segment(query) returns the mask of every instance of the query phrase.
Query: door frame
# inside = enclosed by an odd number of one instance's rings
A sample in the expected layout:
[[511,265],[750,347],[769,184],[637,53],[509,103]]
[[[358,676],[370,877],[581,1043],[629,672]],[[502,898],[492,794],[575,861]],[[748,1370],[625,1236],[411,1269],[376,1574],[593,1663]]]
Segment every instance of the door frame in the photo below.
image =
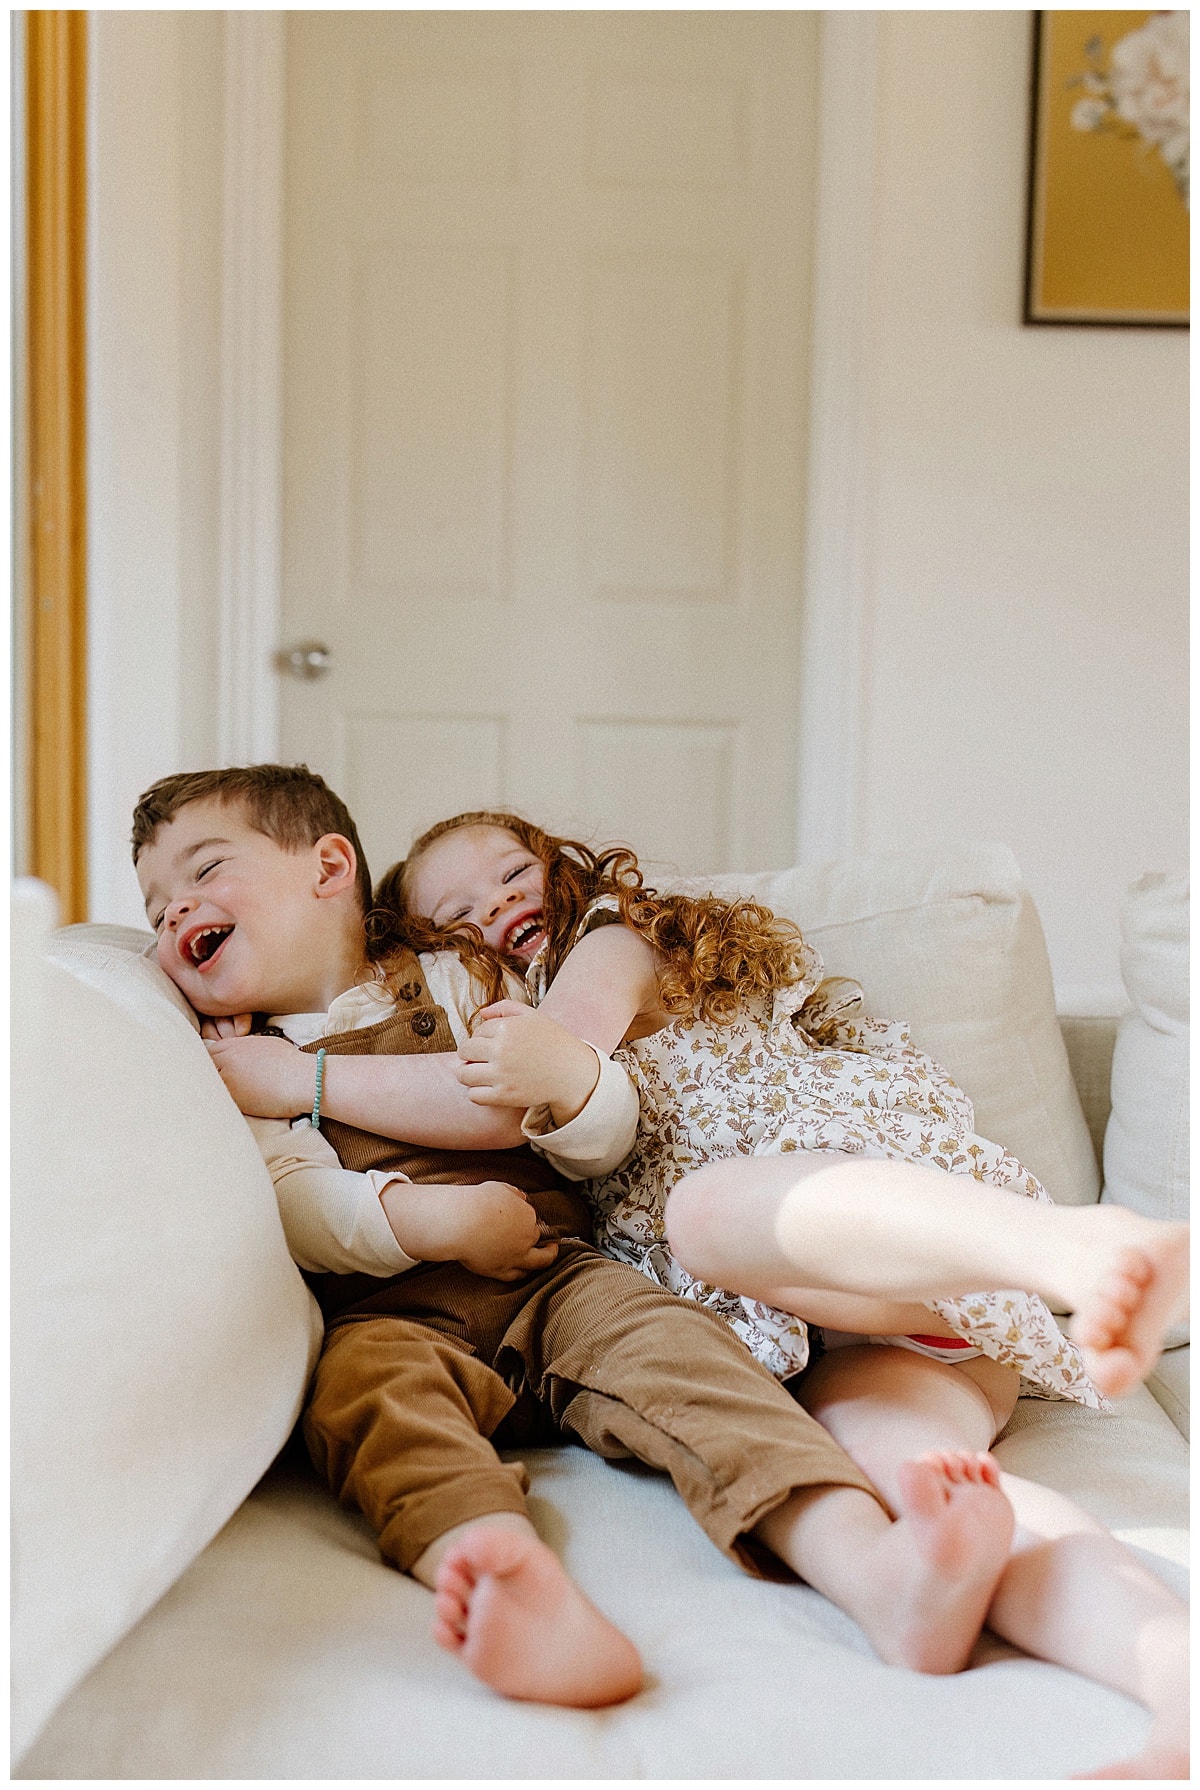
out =
[[[810,401],[802,664],[799,669],[799,767],[796,823],[797,859],[812,861],[860,850],[871,614],[868,513],[874,475],[872,254],[879,23],[875,12],[823,12],[820,17],[815,272]],[[226,13],[225,131],[222,239],[219,741],[225,763],[278,755],[278,677],[272,666],[281,614],[282,290],[285,159],[285,14]]]
[[273,668],[281,617],[282,477],[282,345],[285,116],[285,12],[232,11],[224,13],[224,131],[222,153],[217,659],[217,745],[222,764],[275,760],[279,750],[277,674]]

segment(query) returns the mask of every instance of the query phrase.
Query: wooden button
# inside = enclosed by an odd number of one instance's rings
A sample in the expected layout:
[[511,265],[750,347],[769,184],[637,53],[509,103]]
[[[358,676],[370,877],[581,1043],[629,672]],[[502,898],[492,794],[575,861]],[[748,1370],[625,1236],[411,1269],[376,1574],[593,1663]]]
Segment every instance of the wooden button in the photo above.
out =
[[413,1015],[411,1022],[411,1030],[420,1037],[429,1037],[436,1030],[436,1018],[432,1012],[422,1009]]

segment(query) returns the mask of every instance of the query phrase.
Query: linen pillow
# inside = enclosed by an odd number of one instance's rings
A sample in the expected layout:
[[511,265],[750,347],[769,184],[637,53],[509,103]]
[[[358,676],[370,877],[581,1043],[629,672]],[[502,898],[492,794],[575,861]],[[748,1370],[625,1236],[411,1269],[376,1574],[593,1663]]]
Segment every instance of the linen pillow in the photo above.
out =
[[256,1147],[162,971],[139,955],[147,935],[132,932],[120,943],[105,928],[71,928],[46,947],[55,898],[42,884],[24,882],[15,890],[13,921],[13,1213],[12,1242],[14,1610],[12,1736],[15,1757],[28,1747],[57,1704],[167,1589],[235,1511],[284,1443],[297,1417],[321,1336],[314,1303],[287,1253],[269,1176]]
[[1040,923],[1012,852],[1003,845],[980,844],[955,850],[869,855],[780,871],[675,882],[678,888],[750,895],[797,922],[823,959],[827,974],[853,977],[862,984],[868,1013],[909,1022],[915,1042],[943,1065],[975,1103],[976,1132],[1009,1148],[1061,1204],[1094,1204],[1100,1191],[1097,1164],[1055,1014],[1052,978]]
[[[1190,1046],[1189,957],[1190,890],[1188,877],[1148,873],[1130,888],[1122,908],[1122,973],[1131,1006],[1119,1025],[1112,1066],[1112,1109],[1104,1144],[1104,1200],[1129,1206],[1151,1217],[1185,1222],[1189,1215],[1189,1050]],[[1183,1321],[1168,1333],[1168,1347],[1188,1340],[1188,1325]]]

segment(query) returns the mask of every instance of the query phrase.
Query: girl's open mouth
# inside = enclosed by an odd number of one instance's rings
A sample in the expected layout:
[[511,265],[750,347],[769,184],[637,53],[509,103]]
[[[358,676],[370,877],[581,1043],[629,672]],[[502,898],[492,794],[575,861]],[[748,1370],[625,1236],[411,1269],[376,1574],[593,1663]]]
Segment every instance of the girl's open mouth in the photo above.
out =
[[503,948],[506,952],[515,955],[522,955],[535,949],[542,941],[544,937],[542,914],[535,914],[521,921],[505,936]]

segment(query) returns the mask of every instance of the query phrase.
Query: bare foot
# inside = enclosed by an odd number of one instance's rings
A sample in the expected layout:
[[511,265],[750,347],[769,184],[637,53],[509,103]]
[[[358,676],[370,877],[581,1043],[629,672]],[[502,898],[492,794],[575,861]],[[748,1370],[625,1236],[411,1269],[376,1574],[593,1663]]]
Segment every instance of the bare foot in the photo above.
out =
[[883,1544],[891,1557],[880,1576],[880,1590],[888,1605],[887,1619],[871,1636],[886,1662],[926,1673],[947,1674],[963,1669],[980,1632],[998,1580],[1008,1561],[1014,1524],[1013,1508],[1000,1488],[999,1466],[990,1455],[965,1452],[930,1452],[899,1467],[898,1516]]
[[475,1676],[510,1698],[585,1708],[601,1707],[626,1700],[640,1690],[643,1680],[641,1661],[631,1642],[608,1622],[567,1575],[557,1557],[539,1539],[483,1523],[466,1531],[445,1554],[437,1574],[434,1640],[457,1655]]
[[[1120,1210],[1124,1223],[1113,1239],[1099,1274],[1077,1305],[1070,1331],[1098,1388],[1110,1397],[1119,1397],[1148,1375],[1161,1352],[1164,1332],[1182,1305],[1188,1282],[1190,1228],[1186,1225],[1155,1223]],[[1119,1209],[1098,1207],[1095,1215],[1115,1215]]]

